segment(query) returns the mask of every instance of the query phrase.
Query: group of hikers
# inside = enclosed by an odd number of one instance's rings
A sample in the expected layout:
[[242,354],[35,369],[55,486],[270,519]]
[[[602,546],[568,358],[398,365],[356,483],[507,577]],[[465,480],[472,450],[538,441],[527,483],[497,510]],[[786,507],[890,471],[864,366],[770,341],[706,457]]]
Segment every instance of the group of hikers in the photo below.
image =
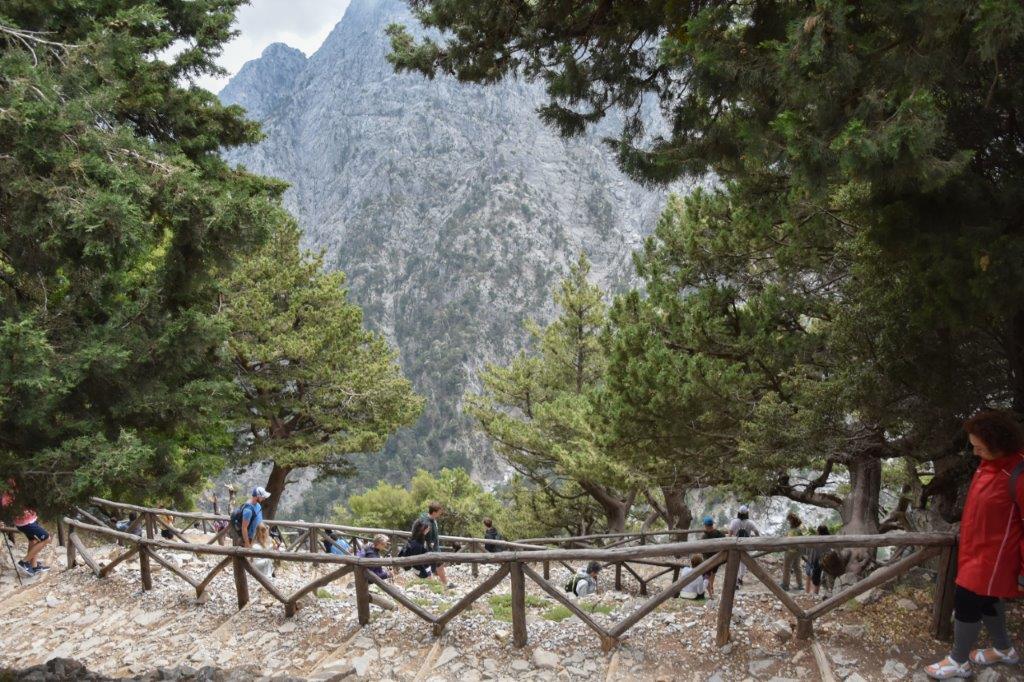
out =
[[[969,419],[964,426],[979,464],[969,487],[960,524],[958,561],[954,599],[954,643],[949,655],[924,669],[934,679],[966,678],[973,674],[972,666],[1020,662],[1006,628],[1006,599],[1024,597],[1024,492],[1019,480],[1024,472],[1024,431],[1012,413],[987,410]],[[781,588],[801,590],[800,572],[804,575],[802,590],[817,596],[824,580],[842,570],[836,551],[813,546],[802,551],[794,547],[784,553]],[[256,486],[247,501],[231,514],[228,531],[236,545],[257,549],[278,549],[284,539],[263,520],[262,504],[271,496],[265,488]],[[0,508],[29,542],[24,558],[17,562],[17,571],[29,577],[49,570],[38,558],[51,539],[33,510],[18,507],[15,500],[16,486],[9,480],[7,492],[0,495]],[[409,538],[398,556],[415,556],[441,551],[438,524],[444,513],[443,505],[432,502],[413,524]],[[385,557],[391,550],[388,536],[380,533],[363,545],[328,532],[323,551],[369,558]],[[703,518],[703,539],[712,540],[729,536],[742,538],[761,534],[745,505],[741,506],[725,531],[718,529],[711,515]],[[564,589],[580,598],[597,593],[601,564],[592,561],[572,575]],[[683,588],[678,596],[695,600],[714,596],[716,571],[712,569]],[[422,578],[436,577],[445,588],[453,587],[442,563],[426,563],[410,567]],[[502,538],[491,519],[483,519],[485,550],[499,551]],[[799,516],[788,514],[786,536],[794,537],[807,534]],[[254,567],[270,576],[274,571],[271,557],[254,557]],[[713,554],[693,554],[683,576],[693,572]],[[988,633],[992,645],[983,649],[973,649],[983,627]],[[384,567],[370,568],[380,579],[389,580],[395,576]],[[138,519],[129,519],[123,528],[138,533]],[[168,522],[164,524],[165,537],[172,537],[176,532]],[[746,570],[741,563],[736,584],[742,585]],[[829,528],[819,525],[813,534],[829,535]]]

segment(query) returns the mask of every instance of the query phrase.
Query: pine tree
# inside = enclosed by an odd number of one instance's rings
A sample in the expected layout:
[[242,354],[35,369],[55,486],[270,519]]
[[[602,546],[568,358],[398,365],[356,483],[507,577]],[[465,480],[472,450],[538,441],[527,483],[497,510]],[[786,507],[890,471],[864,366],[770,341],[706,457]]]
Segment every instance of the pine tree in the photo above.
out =
[[316,465],[322,473],[344,475],[353,472],[345,455],[380,451],[391,432],[417,420],[424,405],[398,367],[395,353],[381,336],[364,328],[361,308],[347,300],[343,272],[324,273],[322,257],[303,253],[299,245],[300,233],[295,221],[288,221],[275,231],[267,245],[235,271],[227,285],[223,311],[231,327],[230,353],[244,397],[245,451],[242,462],[272,462],[267,488],[272,495],[266,505],[266,516],[274,517],[291,471]]
[[483,393],[466,397],[468,412],[475,417],[497,452],[519,473],[556,495],[566,481],[575,483],[604,510],[609,531],[622,531],[637,493],[626,472],[617,466],[595,401],[605,378],[606,356],[600,340],[608,314],[601,289],[588,281],[590,263],[582,254],[552,298],[560,314],[544,329],[533,323],[529,327],[535,349],[521,353],[506,366],[489,365],[482,374]]
[[[207,477],[221,468],[230,440],[224,416],[235,395],[222,349],[228,330],[215,309],[220,281],[239,257],[266,237],[267,226],[285,218],[279,202],[283,184],[227,167],[218,150],[258,140],[258,126],[243,119],[241,108],[221,106],[213,94],[188,85],[189,78],[218,71],[214,61],[228,37],[238,0],[116,0],[83,7],[81,2],[54,0],[50,2],[4,2],[0,10],[0,470],[18,486],[19,502],[45,510],[64,510],[94,493],[131,501],[185,504]],[[188,46],[171,58],[166,51],[172,45]]]

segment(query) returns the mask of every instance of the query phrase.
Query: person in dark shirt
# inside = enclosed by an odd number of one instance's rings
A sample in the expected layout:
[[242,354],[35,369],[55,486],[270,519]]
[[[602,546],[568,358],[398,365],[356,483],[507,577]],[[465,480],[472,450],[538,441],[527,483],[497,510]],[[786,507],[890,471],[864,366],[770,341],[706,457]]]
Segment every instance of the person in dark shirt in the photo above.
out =
[[[366,547],[358,551],[357,556],[365,558],[381,558],[382,553],[388,553],[390,546],[390,540],[385,534],[376,534],[373,539],[372,545]],[[383,580],[388,580],[392,577],[390,573],[385,567],[379,566],[368,568],[371,571]]]
[[[703,536],[704,540],[716,539],[725,537],[725,533],[715,528],[714,519],[710,516],[705,516],[703,520],[703,525],[704,529]],[[707,586],[706,593],[709,598],[714,596],[714,579],[717,572],[717,566],[704,574],[707,581]],[[705,561],[713,557],[718,552],[710,552],[702,555]]]
[[[499,540],[503,539],[501,535],[493,525],[493,521],[490,517],[486,517],[482,520],[485,527],[484,538],[488,540]],[[499,547],[492,543],[485,543],[484,546],[485,551],[490,552],[495,552],[499,551]]]

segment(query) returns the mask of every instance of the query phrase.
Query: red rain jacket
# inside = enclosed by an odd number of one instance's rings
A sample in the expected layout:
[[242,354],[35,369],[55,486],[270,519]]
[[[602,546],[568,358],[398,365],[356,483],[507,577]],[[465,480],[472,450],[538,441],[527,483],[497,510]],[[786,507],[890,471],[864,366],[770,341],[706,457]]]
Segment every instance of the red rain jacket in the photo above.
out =
[[977,594],[1002,598],[1023,596],[1018,587],[1018,578],[1024,571],[1024,522],[1021,517],[1024,506],[1024,475],[1019,478],[1015,504],[1010,495],[1009,484],[1011,472],[1018,463],[1024,460],[1023,452],[994,460],[982,460],[974,475],[969,489],[961,522],[956,584]]

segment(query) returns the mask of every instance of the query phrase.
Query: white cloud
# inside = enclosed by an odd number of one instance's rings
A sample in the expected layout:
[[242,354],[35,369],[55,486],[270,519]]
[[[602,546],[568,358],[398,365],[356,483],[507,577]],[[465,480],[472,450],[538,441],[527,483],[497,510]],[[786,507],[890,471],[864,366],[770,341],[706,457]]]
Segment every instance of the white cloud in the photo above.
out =
[[224,46],[224,51],[218,63],[229,72],[228,76],[217,78],[206,76],[197,80],[198,84],[214,92],[219,92],[231,77],[248,61],[257,58],[270,43],[281,42],[300,50],[308,56],[319,48],[335,25],[342,17],[350,0],[250,0],[250,4],[241,8],[236,19],[235,27],[241,34]]

